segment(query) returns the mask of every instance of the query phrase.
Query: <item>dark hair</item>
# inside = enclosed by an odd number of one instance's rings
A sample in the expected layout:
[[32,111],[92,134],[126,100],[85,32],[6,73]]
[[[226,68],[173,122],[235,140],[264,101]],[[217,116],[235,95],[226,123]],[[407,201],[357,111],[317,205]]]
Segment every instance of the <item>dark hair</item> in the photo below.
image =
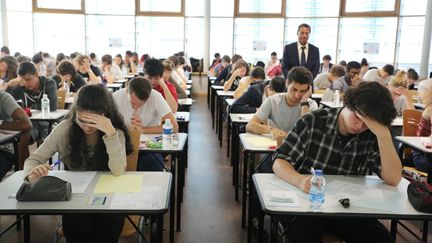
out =
[[106,62],[108,65],[112,65],[112,60],[113,62],[112,56],[108,54],[104,55],[103,55],[101,60],[103,61],[101,62]]
[[21,53],[19,52],[15,52],[14,55],[14,57],[17,57],[21,55]]
[[24,62],[22,63],[21,63],[18,69],[18,74],[21,76],[28,75],[26,74],[35,75],[37,72],[36,68],[34,64],[30,62]]
[[146,101],[150,96],[152,88],[151,82],[147,79],[142,77],[136,77],[131,80],[128,85],[128,92],[130,93],[134,93],[136,97],[143,101]]
[[93,53],[90,53],[89,57],[92,59],[96,58],[96,54],[92,52]]
[[77,72],[75,67],[72,62],[71,62],[67,60],[62,60],[57,67],[57,71],[60,75],[64,75],[63,76],[68,74],[71,75],[72,78],[71,78],[73,82],[75,80],[77,76]]
[[240,59],[242,59],[242,56],[237,54],[234,54],[231,59],[231,61],[233,64],[239,60]]
[[265,63],[261,61],[257,61],[257,63],[253,66],[257,67],[261,67],[264,68],[265,67]]
[[339,63],[339,65],[341,65],[345,67],[347,66],[347,64],[345,60],[341,60]]
[[281,77],[277,76],[271,79],[268,85],[269,85],[272,90],[278,93],[280,93],[285,92],[286,88],[285,80]]
[[7,54],[8,55],[10,55],[10,51],[8,47],[6,46],[2,46],[0,50],[0,52],[3,52]]
[[[111,94],[106,88],[101,85],[86,85],[81,88],[69,113],[68,118],[72,121],[76,120],[76,111],[88,111],[100,114],[102,114],[110,120],[114,128],[122,131],[125,138],[125,144],[126,156],[133,152],[130,137],[122,116],[119,112]],[[86,161],[85,158],[89,159],[86,146],[84,139],[85,134],[78,124],[72,122],[69,131],[69,149],[71,152],[69,155],[71,168],[79,168],[83,166],[82,162]],[[88,170],[101,170],[108,171],[108,156],[105,144],[102,138],[104,134],[99,131],[99,139],[95,149],[95,155],[92,159],[92,163],[86,165]]]
[[76,52],[70,54],[70,59],[72,60],[76,58],[77,56],[82,55],[80,53]]
[[220,57],[220,53],[215,53],[214,56],[215,58]]
[[289,83],[296,82],[294,83],[305,84],[311,84],[313,80],[313,76],[312,74],[307,68],[299,66],[296,66],[291,69],[288,74],[288,79]]
[[67,59],[65,54],[63,53],[58,53],[56,57],[56,65],[58,65],[62,60]]
[[265,72],[263,68],[259,66],[255,67],[252,71],[250,75],[252,78],[261,79],[259,80],[264,80],[265,78]]
[[179,67],[179,63],[178,56],[170,56],[168,59],[172,61],[174,65],[174,66],[176,69],[178,65]]
[[324,55],[323,58],[323,60],[327,60],[331,61],[331,59],[332,59],[330,55]]
[[22,55],[20,55],[16,57],[17,60],[19,64],[23,63],[24,62],[31,62],[30,58],[26,56]]
[[369,65],[369,64],[366,58],[362,58],[361,62],[361,66],[365,66]]
[[0,63],[3,62],[5,62],[7,66],[7,71],[6,75],[8,81],[17,77],[18,62],[16,58],[12,56],[8,55],[6,55],[0,58]]
[[419,78],[419,76],[415,69],[409,68],[407,71],[407,75],[408,79],[414,80],[418,80]]
[[41,54],[39,53],[35,54],[32,58],[32,62],[36,64],[37,64],[43,61],[43,58]]
[[121,60],[120,67],[121,69],[124,64],[125,66],[125,63],[121,54],[118,54],[114,57],[119,57]]
[[128,49],[125,53],[125,55],[132,56],[132,52],[129,50]]
[[340,65],[333,65],[331,69],[330,70],[330,74],[335,75],[333,76],[341,77],[345,76],[346,72],[344,67]]
[[222,61],[227,62],[225,63],[230,63],[231,62],[231,58],[227,55],[225,55],[222,57]]
[[392,98],[389,89],[377,82],[361,82],[356,88],[352,88],[345,92],[344,99],[344,105],[351,110],[359,112],[363,116],[368,117],[377,121],[381,124],[388,126],[390,126],[392,122],[395,118],[397,114],[397,112]]
[[359,63],[356,61],[352,61],[348,62],[348,63],[346,67],[348,73],[351,69],[361,69],[361,67],[360,63]]
[[309,30],[309,32],[311,32],[311,28],[308,24],[304,23],[303,23],[298,26],[297,34],[299,32],[302,27],[308,28]]
[[163,71],[164,73],[164,68],[162,64],[162,62],[155,58],[149,58],[151,59],[147,59],[144,63],[144,69],[147,75],[151,76],[152,77],[162,77]]
[[277,56],[277,53],[276,52],[272,52],[271,55],[272,56]]
[[177,56],[178,61],[179,65],[181,65],[185,64],[185,58],[182,56]]
[[390,75],[393,75],[395,70],[393,65],[389,64],[386,64],[383,68],[382,67],[383,71]]

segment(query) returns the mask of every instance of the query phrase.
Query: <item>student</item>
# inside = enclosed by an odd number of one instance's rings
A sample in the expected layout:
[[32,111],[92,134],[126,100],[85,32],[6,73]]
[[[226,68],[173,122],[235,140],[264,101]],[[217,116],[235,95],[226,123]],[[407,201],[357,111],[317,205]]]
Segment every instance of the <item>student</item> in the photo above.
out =
[[344,67],[340,65],[333,65],[329,72],[325,73],[321,73],[317,75],[313,82],[314,86],[314,88],[320,90],[324,90],[331,87],[333,81],[345,76],[346,72]]
[[180,57],[178,56],[172,56],[168,59],[174,64],[172,73],[171,74],[171,78],[180,85],[180,86],[183,90],[187,90],[187,81],[185,75],[184,77],[184,72],[182,69],[182,68],[184,65],[184,58],[182,59],[183,61],[183,65],[180,64]]
[[[32,126],[29,119],[27,115],[10,94],[0,90],[0,129],[7,130],[21,131],[24,132],[20,135],[20,139],[18,143],[18,162],[19,168],[15,168],[18,170],[22,170],[24,164],[24,160],[29,156],[29,152],[28,145],[30,137],[30,131]],[[11,169],[14,164],[14,153],[17,151],[14,151],[12,144],[5,144],[0,146],[0,182],[5,175]]]
[[364,81],[376,81],[382,84],[382,85],[386,85],[389,81],[390,76],[393,75],[395,69],[394,69],[393,65],[388,64],[386,65],[380,69],[369,69],[365,74],[363,78]]
[[210,72],[212,75],[217,77],[222,71],[225,67],[226,67],[231,63],[231,59],[228,55],[224,55],[222,58],[222,61],[218,64],[212,69],[210,69]]
[[230,91],[236,90],[239,85],[239,83],[240,79],[249,74],[249,67],[248,63],[241,59],[234,63],[230,73],[223,85],[224,85],[224,91]]
[[[425,106],[420,118],[416,134],[418,136],[427,137],[431,137],[432,108],[432,89],[428,89],[423,99]],[[416,169],[426,173],[430,171],[432,156],[428,154],[421,153],[414,150],[412,154],[413,162]]]
[[42,76],[46,76],[46,70],[47,68],[44,62],[43,63],[43,58],[41,53],[36,53],[32,58],[32,62],[34,63],[39,75]]
[[100,70],[96,66],[92,65],[89,57],[84,55],[78,55],[73,59],[74,63],[79,75],[80,75],[90,84],[100,84],[102,81],[102,74]]
[[269,72],[274,68],[279,65],[280,65],[280,63],[277,57],[277,53],[276,52],[272,52],[271,55],[271,59],[267,62],[265,66],[265,70],[266,76],[269,76]]
[[409,68],[407,71],[407,76],[408,86],[409,90],[413,90],[416,89],[415,85],[418,81],[419,80],[419,76],[415,69]]
[[57,88],[59,89],[64,87],[64,83],[67,82],[69,86],[69,92],[74,93],[76,93],[82,86],[86,85],[86,83],[84,79],[77,72],[74,65],[70,61],[66,60],[62,60],[64,61],[61,61],[57,68],[57,75],[53,76],[52,80],[55,80],[57,84]]
[[263,68],[261,67],[255,67],[252,71],[250,75],[242,78],[239,85],[235,91],[233,95],[234,99],[237,99],[244,94],[251,85],[258,82],[266,80],[265,79],[265,72]]
[[2,46],[0,49],[0,57],[7,55],[10,55],[10,51],[8,47],[6,46]]
[[[36,68],[34,64],[29,62],[23,62],[18,69],[18,73],[24,84],[23,86],[17,86],[11,89],[10,92],[15,99],[15,100],[20,101],[23,108],[27,108],[41,110],[41,101],[43,97],[43,94],[47,94],[48,98],[50,101],[50,111],[57,111],[57,87],[55,81],[42,76],[38,75]],[[33,126],[31,133],[32,135],[33,142],[42,140],[45,136],[46,132],[45,131],[48,127],[48,123],[43,121],[39,122],[32,122]]]
[[162,77],[164,80],[170,83],[175,87],[178,99],[183,99],[187,98],[187,94],[186,93],[179,84],[178,82],[174,81],[172,77],[174,72],[174,68],[175,66],[173,62],[169,59],[167,59],[162,62],[164,69],[164,71]]
[[359,63],[355,61],[352,61],[347,64],[346,68],[346,72],[345,76],[339,78],[333,81],[331,86],[330,87],[331,90],[338,90],[342,93],[346,92],[350,87],[356,87],[362,80],[359,75],[360,73],[361,67],[360,63]]
[[[57,125],[44,142],[25,162],[24,168],[25,180],[33,183],[49,173],[50,166],[47,162],[55,153],[59,153],[63,163],[72,171],[109,171],[115,176],[120,176],[125,172],[126,164],[126,156],[132,152],[132,147],[127,129],[110,93],[102,85],[87,85],[80,89],[75,102],[67,118]],[[62,216],[63,229],[67,242],[117,242],[123,227],[125,216],[112,214],[66,214]]]
[[0,57],[0,78],[4,81],[2,82],[4,83],[0,84],[2,90],[9,89],[13,88],[21,83],[21,79],[18,77],[17,72],[18,66],[18,62],[15,57],[9,55],[5,55],[5,56]]
[[[309,193],[311,184],[311,168],[323,170],[324,175],[366,175],[368,169],[372,169],[385,183],[391,186],[397,186],[401,179],[401,162],[394,148],[389,128],[396,114],[392,99],[389,90],[376,82],[363,82],[356,88],[350,89],[344,94],[344,108],[321,109],[310,113],[300,118],[283,143],[275,152],[273,170],[278,177],[298,187],[305,193]],[[347,242],[393,242],[392,238],[386,228],[377,219],[350,218],[346,219],[327,217],[297,217],[296,221],[290,225],[290,229],[287,235],[289,242],[322,242],[323,233],[330,232]]]
[[231,107],[229,113],[255,113],[264,101],[269,97],[275,94],[285,92],[286,88],[285,84],[285,80],[281,77],[275,77],[269,81],[265,81],[257,82],[253,85],[238,99],[234,103]]
[[394,76],[393,76],[390,82],[388,87],[390,91],[393,100],[398,116],[402,116],[403,111],[407,109],[415,109],[410,96],[409,97],[408,83],[405,71],[400,71]]
[[177,98],[177,93],[175,87],[170,83],[164,80],[162,77],[164,70],[162,63],[158,60],[154,58],[146,60],[144,67],[146,74],[146,78],[150,80],[153,88],[157,91],[160,92],[167,102],[171,109],[173,113],[177,112],[178,107]]
[[246,126],[246,131],[257,134],[271,134],[273,139],[275,139],[280,136],[286,136],[287,132],[292,129],[298,119],[311,111],[318,109],[317,103],[310,98],[312,89],[311,85],[313,77],[310,71],[303,67],[293,67],[288,74],[287,85],[287,93],[277,94],[267,98]]
[[366,58],[362,58],[360,65],[361,63],[361,70],[359,75],[361,79],[362,77],[362,80],[364,76],[369,69],[369,64]]
[[[159,92],[153,89],[151,83],[148,79],[138,77],[131,80],[127,86],[127,88],[116,91],[113,95],[116,104],[123,116],[124,122],[129,128],[137,130],[141,133],[156,134],[162,134],[162,122],[169,118],[173,126],[173,133],[178,133],[178,125],[174,115],[167,103]],[[149,153],[139,152],[138,171],[162,171],[163,167],[163,159],[161,155],[156,153]]]
[[234,64],[239,60],[242,59],[242,56],[237,54],[234,54],[231,59],[231,64],[227,65],[220,73],[216,78],[214,82],[214,85],[223,85],[230,77],[231,72]]
[[211,70],[215,68],[217,64],[218,65],[220,62],[221,64],[221,58],[220,53],[215,53],[214,56],[215,60],[214,58],[211,65],[209,68],[209,70]]
[[108,83],[112,83],[115,81],[122,79],[123,75],[122,72],[118,66],[114,65],[113,64],[112,56],[108,54],[102,56],[102,63],[100,67],[106,80]]
[[114,59],[114,65],[115,65],[120,69],[123,76],[127,74],[128,73],[126,64],[125,63],[123,59],[121,54],[117,54]]
[[320,65],[319,69],[319,73],[329,73],[333,65],[330,61],[331,61],[331,56],[329,55],[324,55],[323,60],[323,61]]

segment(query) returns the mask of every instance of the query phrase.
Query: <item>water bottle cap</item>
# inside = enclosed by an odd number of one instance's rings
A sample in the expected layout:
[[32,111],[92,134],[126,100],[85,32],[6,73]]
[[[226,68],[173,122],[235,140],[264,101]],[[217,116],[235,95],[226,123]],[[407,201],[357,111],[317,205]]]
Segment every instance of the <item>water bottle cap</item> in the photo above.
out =
[[43,94],[43,98],[47,98],[47,94]]
[[321,170],[315,170],[315,175],[320,176],[324,175],[323,174],[323,171]]

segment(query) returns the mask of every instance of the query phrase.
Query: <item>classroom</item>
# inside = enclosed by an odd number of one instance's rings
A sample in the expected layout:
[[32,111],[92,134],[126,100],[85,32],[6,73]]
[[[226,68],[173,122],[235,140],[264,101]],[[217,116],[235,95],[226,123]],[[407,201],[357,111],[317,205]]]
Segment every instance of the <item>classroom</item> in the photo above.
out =
[[141,242],[229,242],[326,242],[432,242],[432,196],[432,0],[381,0],[365,1],[343,0],[164,0],[0,0],[0,235],[0,242],[95,242]]

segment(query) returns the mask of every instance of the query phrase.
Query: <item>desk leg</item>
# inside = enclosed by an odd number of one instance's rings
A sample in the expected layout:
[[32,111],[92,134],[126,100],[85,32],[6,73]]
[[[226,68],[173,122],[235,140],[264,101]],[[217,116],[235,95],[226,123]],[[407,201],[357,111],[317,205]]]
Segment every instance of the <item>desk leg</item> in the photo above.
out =
[[218,97],[219,102],[219,106],[218,104],[219,109],[218,126],[218,135],[219,139],[220,147],[222,147],[223,131],[223,119],[224,101],[224,97],[220,97],[219,99]]
[[[150,242],[155,242],[162,243],[163,241],[163,215],[156,215],[158,216],[153,216],[151,217],[150,236]],[[153,230],[153,225],[156,225],[156,230]]]
[[[248,195],[248,213],[247,222],[248,220],[247,227],[247,242],[250,243],[251,243],[252,239],[252,230],[253,226],[252,219],[251,214],[252,216],[252,206],[253,196],[254,192],[253,185],[251,178],[248,181],[249,194]],[[249,168],[252,170],[252,164]],[[252,171],[250,171],[248,172],[252,173]],[[252,176],[252,174],[249,175]]]
[[210,104],[211,108],[210,108],[212,119],[212,128],[214,128],[215,120],[214,109],[215,111],[215,93],[214,89],[211,89],[211,95]]
[[397,226],[398,220],[396,219],[392,219],[391,222],[390,233],[393,239],[393,242],[396,242],[397,230]]
[[26,243],[30,243],[30,215],[24,215],[24,242]]
[[174,159],[177,161],[177,171],[178,169],[177,176],[177,197],[176,201],[177,201],[176,207],[177,212],[176,219],[176,226],[177,226],[176,230],[177,232],[181,231],[181,200],[183,189],[182,180],[183,182],[183,173],[181,157],[182,156],[181,154],[179,158],[178,159],[176,155]]
[[246,224],[246,204],[247,186],[247,175],[248,171],[247,170],[248,162],[248,157],[249,155],[247,151],[244,151],[243,173],[243,180],[242,187],[243,185],[242,198],[242,228],[244,228]]
[[210,98],[211,94],[210,96],[211,82],[209,78],[208,77],[207,90],[207,104],[209,109],[210,107]]
[[227,112],[227,122],[228,120],[227,127],[227,157],[231,156],[230,155],[230,139],[231,125],[231,121],[228,110]]
[[427,239],[428,241],[429,225],[429,220],[424,220],[423,223],[423,227],[422,238],[424,242],[428,242]]
[[218,129],[219,113],[219,95],[218,97],[216,93],[215,100],[215,107],[216,105],[215,110],[215,132],[217,135]]
[[258,239],[258,243],[263,243],[264,239],[264,213],[262,209],[261,203],[260,202],[257,197],[258,209],[259,207],[258,214],[258,220],[259,226],[258,228],[259,232]]
[[172,158],[171,163],[172,182],[171,195],[170,214],[170,221],[169,225],[170,229],[169,236],[169,241],[170,243],[174,243],[174,235],[175,215],[175,199],[176,179],[176,171],[175,158]]

